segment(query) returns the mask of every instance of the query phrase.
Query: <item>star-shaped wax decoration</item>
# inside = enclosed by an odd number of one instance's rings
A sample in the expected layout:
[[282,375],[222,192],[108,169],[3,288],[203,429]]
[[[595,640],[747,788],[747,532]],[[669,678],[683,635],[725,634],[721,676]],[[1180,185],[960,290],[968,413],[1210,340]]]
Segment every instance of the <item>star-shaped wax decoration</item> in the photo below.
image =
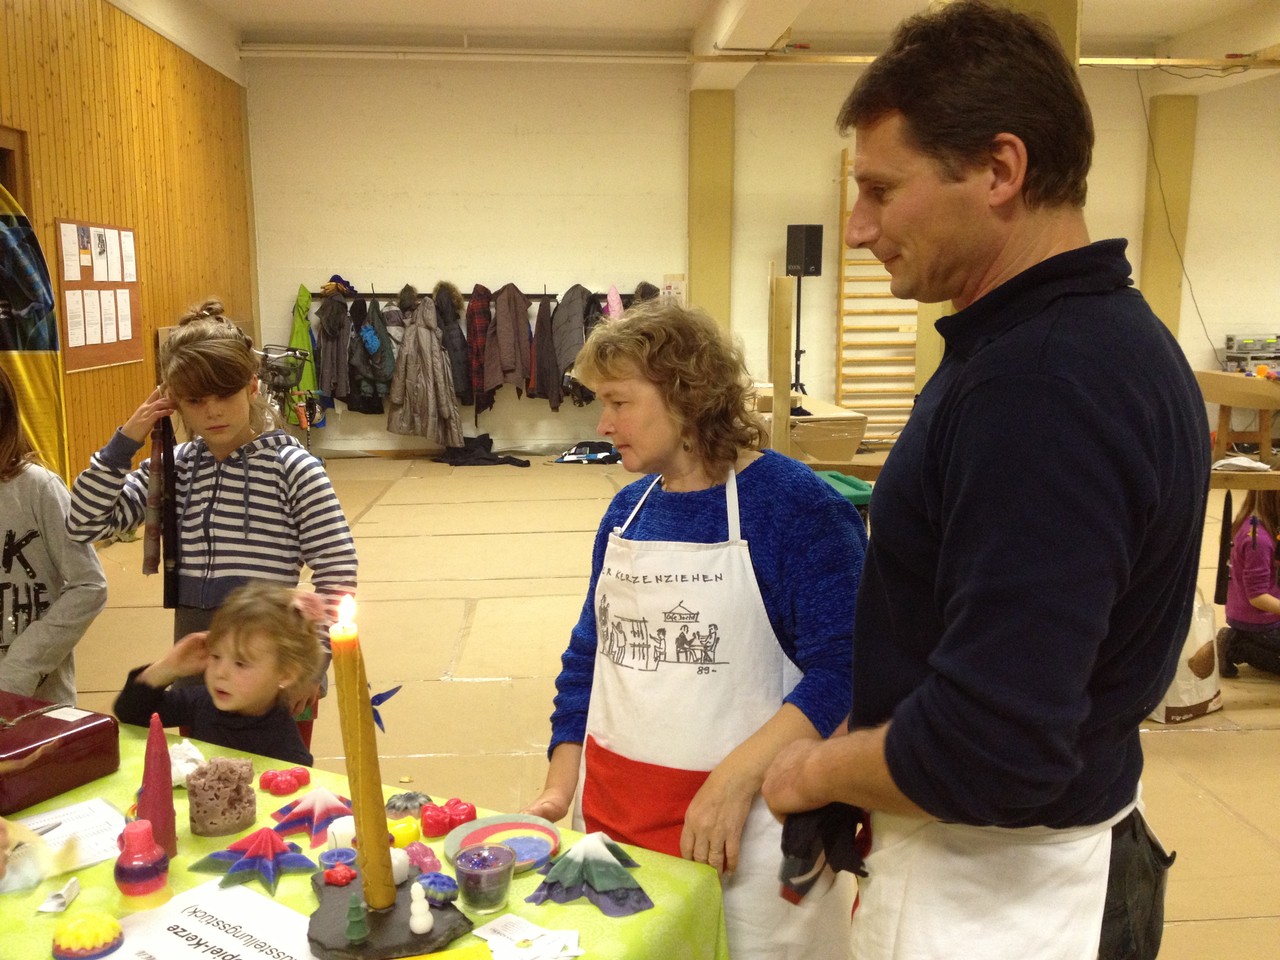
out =
[[377,708],[388,700],[402,689],[402,684],[381,693],[375,694],[370,698],[373,719],[380,730],[385,733],[385,728],[379,712]]
[[287,873],[312,873],[317,869],[316,864],[300,852],[298,845],[284,842],[271,828],[264,827],[229,845],[226,849],[209,855],[191,865],[190,869],[197,872],[225,874],[218,886],[225,887],[248,882],[255,878],[259,878],[273,897],[280,877]]
[[273,829],[279,836],[288,836],[296,833],[309,832],[311,839],[310,844],[313,849],[327,842],[328,828],[335,819],[352,815],[351,801],[322,788],[315,788],[299,799],[288,804],[270,815],[278,822]]
[[655,905],[626,868],[638,866],[618,845],[603,833],[598,832],[586,835],[554,863],[544,868],[546,879],[525,901],[540,904],[549,899],[557,903],[566,903],[584,896],[607,915],[614,917],[628,916],[651,908]]

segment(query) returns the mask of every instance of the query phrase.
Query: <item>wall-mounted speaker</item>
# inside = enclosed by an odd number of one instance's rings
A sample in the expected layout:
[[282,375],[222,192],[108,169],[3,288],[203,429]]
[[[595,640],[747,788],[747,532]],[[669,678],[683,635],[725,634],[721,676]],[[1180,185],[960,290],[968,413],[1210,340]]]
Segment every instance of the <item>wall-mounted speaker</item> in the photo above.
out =
[[823,226],[819,224],[799,225],[794,224],[787,226],[786,276],[821,276]]

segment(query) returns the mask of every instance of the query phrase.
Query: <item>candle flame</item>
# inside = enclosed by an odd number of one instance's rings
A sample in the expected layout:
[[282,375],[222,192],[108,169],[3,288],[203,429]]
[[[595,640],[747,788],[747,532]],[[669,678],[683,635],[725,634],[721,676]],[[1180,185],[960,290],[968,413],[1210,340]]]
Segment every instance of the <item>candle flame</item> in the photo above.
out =
[[337,617],[338,622],[344,624],[352,624],[354,621],[355,609],[355,603],[353,595],[344,595],[338,604]]

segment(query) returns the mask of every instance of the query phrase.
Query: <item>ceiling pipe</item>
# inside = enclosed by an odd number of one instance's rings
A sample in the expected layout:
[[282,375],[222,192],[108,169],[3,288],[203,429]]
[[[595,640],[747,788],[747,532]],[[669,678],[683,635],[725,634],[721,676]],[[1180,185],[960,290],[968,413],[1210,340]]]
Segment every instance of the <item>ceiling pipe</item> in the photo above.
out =
[[[427,60],[491,62],[543,62],[658,65],[689,65],[697,63],[746,63],[766,65],[867,65],[877,57],[873,54],[826,54],[790,52],[728,53],[700,55],[674,51],[601,51],[566,49],[390,46],[378,45],[344,45],[253,42],[240,44],[240,56],[245,59],[302,59]],[[1280,58],[1246,57],[1232,58],[1088,57],[1079,58],[1082,66],[1145,68],[1165,67],[1239,71],[1243,69],[1280,69]]]
[[247,43],[240,44],[240,56],[245,59],[270,58],[303,58],[386,60],[415,60],[595,63],[671,65],[688,65],[691,61],[688,54],[676,51],[618,51],[461,47],[437,47],[272,43]]

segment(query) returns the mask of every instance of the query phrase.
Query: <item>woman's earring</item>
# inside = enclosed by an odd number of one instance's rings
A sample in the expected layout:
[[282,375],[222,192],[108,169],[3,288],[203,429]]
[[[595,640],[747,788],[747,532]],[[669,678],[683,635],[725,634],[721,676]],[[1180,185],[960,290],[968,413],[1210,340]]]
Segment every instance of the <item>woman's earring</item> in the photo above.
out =
[[692,448],[690,443],[685,439],[682,443],[682,447],[685,452],[689,452]]

